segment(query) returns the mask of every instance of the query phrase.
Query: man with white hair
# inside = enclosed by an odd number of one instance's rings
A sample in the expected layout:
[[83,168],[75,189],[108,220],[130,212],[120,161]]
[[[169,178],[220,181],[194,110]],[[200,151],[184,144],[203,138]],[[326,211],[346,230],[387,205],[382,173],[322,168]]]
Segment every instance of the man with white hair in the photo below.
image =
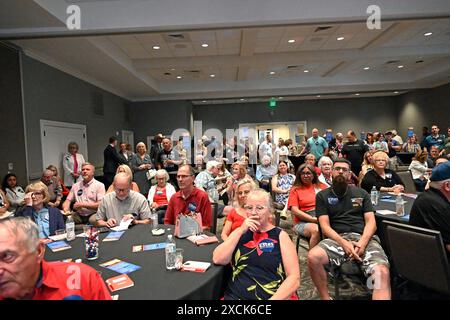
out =
[[98,272],[91,267],[82,263],[58,262],[48,262],[44,260],[45,248],[44,242],[39,239],[39,233],[37,225],[28,218],[18,217],[0,220],[0,300],[6,299],[59,300],[111,300],[110,294]]
[[118,173],[114,178],[113,184],[114,188],[114,192],[106,194],[99,207],[96,216],[96,225],[100,227],[106,227],[110,228],[115,226],[123,220],[133,219],[132,224],[150,224],[150,214],[151,212],[146,198],[141,194],[132,190],[131,191],[132,183],[131,177],[125,173]]
[[278,170],[276,165],[271,164],[271,157],[267,155],[266,155],[262,157],[262,162],[261,164],[257,166],[256,174],[256,178],[259,183],[259,186],[269,192],[270,192],[271,186],[271,181],[272,177],[276,174]]
[[394,140],[398,142],[398,145],[402,146],[403,144],[403,140],[401,136],[399,135],[398,134],[396,130],[394,128],[392,131],[391,129],[392,136],[392,140]]
[[419,195],[414,202],[411,210],[409,224],[417,226],[440,231],[447,250],[447,255],[450,262],[450,162],[445,162],[433,169],[430,179],[429,189]]
[[194,183],[196,187],[202,190],[207,192],[209,196],[211,202],[218,202],[219,198],[219,193],[216,187],[216,183],[215,179],[219,172],[219,161],[212,160],[207,162],[206,166],[206,170],[199,173],[196,177]]

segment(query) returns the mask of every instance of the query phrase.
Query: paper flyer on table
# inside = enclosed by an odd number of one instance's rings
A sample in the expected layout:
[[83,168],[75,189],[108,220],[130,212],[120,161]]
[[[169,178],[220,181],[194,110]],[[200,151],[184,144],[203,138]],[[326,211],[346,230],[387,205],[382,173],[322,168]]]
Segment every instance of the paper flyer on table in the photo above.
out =
[[48,247],[54,252],[56,252],[69,249],[72,247],[69,244],[64,241],[55,241],[57,242],[52,242],[47,244]]
[[121,237],[125,232],[126,231],[118,231],[114,232],[110,232],[103,240],[103,242],[114,241],[116,241],[120,239]]
[[164,243],[160,243],[143,245],[136,245],[132,247],[132,252],[137,252],[154,250],[161,249],[165,249],[166,245],[165,241]]
[[125,221],[123,220],[121,220],[120,225],[115,227],[111,228],[111,230],[116,231],[123,231],[128,229],[130,224],[131,224],[133,220],[131,219],[129,219]]
[[104,267],[122,274],[127,274],[140,269],[142,267],[121,260],[119,259],[114,259],[99,265],[102,267]]

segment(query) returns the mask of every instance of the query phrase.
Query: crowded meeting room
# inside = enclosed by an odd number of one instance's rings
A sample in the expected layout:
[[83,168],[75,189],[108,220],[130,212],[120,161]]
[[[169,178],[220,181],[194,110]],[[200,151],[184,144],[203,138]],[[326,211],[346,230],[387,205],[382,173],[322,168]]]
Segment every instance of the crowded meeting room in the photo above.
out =
[[[167,0],[0,0],[0,150],[0,300],[130,300],[213,301],[225,304],[230,300],[352,300],[356,305],[359,300],[450,300],[450,1],[268,0],[229,1]],[[195,312],[215,313],[204,304]],[[188,305],[177,314],[192,314]]]

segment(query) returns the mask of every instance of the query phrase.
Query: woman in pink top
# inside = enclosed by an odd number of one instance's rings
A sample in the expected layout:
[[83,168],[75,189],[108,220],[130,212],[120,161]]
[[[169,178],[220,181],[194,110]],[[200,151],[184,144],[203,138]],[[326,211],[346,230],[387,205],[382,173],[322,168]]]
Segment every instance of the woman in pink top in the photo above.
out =
[[256,189],[255,183],[250,179],[244,179],[239,181],[236,188],[235,197],[235,203],[237,203],[237,207],[232,209],[227,216],[226,221],[221,234],[221,238],[225,241],[233,231],[242,225],[243,221],[247,218],[247,214],[244,206],[247,200],[247,196],[251,191]]

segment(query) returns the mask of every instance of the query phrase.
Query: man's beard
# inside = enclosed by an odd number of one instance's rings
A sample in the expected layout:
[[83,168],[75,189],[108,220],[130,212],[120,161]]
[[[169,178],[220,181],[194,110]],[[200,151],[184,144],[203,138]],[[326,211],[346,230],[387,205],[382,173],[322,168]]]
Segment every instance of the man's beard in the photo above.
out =
[[341,175],[336,176],[338,177],[333,178],[332,185],[333,190],[337,197],[342,198],[345,194],[347,190],[348,186],[348,185],[347,181],[345,177]]

